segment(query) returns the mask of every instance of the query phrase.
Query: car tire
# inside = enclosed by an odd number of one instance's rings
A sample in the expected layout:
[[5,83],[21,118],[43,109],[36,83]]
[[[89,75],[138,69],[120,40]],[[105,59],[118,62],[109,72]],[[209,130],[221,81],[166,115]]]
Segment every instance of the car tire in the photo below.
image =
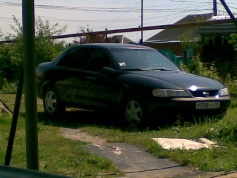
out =
[[145,122],[147,118],[147,113],[145,105],[142,99],[136,96],[130,96],[125,100],[122,111],[123,117],[126,124],[128,126],[132,128],[139,128],[143,126],[144,126]]
[[60,100],[54,88],[52,87],[48,87],[45,91],[43,97],[43,104],[45,113],[49,116],[52,117],[58,116],[65,112],[66,107],[64,103]]

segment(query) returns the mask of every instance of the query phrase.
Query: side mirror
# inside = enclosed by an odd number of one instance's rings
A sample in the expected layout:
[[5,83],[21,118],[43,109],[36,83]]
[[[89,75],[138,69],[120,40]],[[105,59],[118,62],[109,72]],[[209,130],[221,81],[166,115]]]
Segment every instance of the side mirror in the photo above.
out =
[[118,71],[110,67],[104,67],[99,71],[103,74],[105,74],[111,77],[114,77],[118,75],[120,73]]

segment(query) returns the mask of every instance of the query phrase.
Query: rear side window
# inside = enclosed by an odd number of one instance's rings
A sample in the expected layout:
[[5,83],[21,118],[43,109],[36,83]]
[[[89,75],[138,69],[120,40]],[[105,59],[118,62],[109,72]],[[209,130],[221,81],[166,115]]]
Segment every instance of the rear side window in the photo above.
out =
[[72,68],[77,69],[85,70],[87,67],[88,60],[87,62],[88,56],[88,49],[86,48],[77,48],[72,50],[64,56],[61,60],[59,64],[60,66]]

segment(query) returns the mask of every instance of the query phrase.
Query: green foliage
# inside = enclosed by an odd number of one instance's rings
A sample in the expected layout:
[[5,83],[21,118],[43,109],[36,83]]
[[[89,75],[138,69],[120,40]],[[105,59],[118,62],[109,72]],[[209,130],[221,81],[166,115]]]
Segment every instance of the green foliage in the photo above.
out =
[[[10,34],[4,38],[8,40],[13,40],[14,42],[10,44],[2,44],[0,47],[0,81],[3,81],[5,79],[9,82],[17,82],[18,78],[21,68],[23,61],[23,28],[21,24],[17,18],[13,16],[13,19],[15,23],[15,26],[11,26],[11,28],[14,32],[14,34]],[[48,21],[44,21],[39,17],[35,22],[35,51],[36,65],[43,62],[50,61],[56,57],[60,53],[65,49],[65,43],[56,41],[52,39],[52,36],[62,34],[66,30],[66,26],[61,29],[58,29],[58,24],[51,25]]]
[[211,78],[220,82],[224,84],[228,87],[231,96],[236,98],[237,96],[237,81],[235,77],[231,77],[229,73],[228,72],[224,73],[229,75],[225,76],[225,78],[223,81],[223,76],[219,76],[216,67],[215,62],[211,63],[210,63],[207,65],[201,61],[201,60],[198,56],[191,61],[191,62],[186,65],[183,63],[180,64],[180,67],[185,71],[193,74]]
[[[191,57],[192,56],[196,53],[197,49],[199,49],[199,44],[193,39],[197,38],[196,35],[197,34],[192,31],[187,30],[184,35],[181,36],[180,39],[182,46],[184,51],[186,51],[190,53],[187,57]],[[198,30],[197,28],[196,30]]]
[[232,34],[231,34],[229,39],[228,37],[228,43],[232,45],[234,45],[235,49],[237,46],[237,34]]
[[20,61],[15,58],[14,53],[11,48],[11,44],[3,44],[1,45],[0,46],[0,84],[1,82],[0,87],[1,88],[4,81],[4,79],[6,79],[10,82],[14,81],[17,76],[19,76],[18,69],[19,64],[20,66]]
[[201,46],[201,52],[200,56],[203,63],[204,62],[206,66],[209,66],[209,68],[212,64],[216,70],[217,73],[220,78],[222,83],[226,83],[226,82],[230,76],[232,79],[237,77],[236,73],[236,69],[237,59],[235,49],[234,51],[236,44],[236,35],[231,35],[229,36],[205,36],[200,46]]
[[13,82],[12,83],[4,82],[3,86],[2,87],[2,92],[6,94],[15,94],[17,91],[17,83]]
[[93,29],[88,28],[90,27],[84,28],[85,27],[80,27],[79,32],[80,33],[90,33],[92,34],[87,34],[86,36],[82,36],[74,40],[76,41],[76,42],[81,44],[88,43],[103,43],[107,41],[105,40],[109,38],[105,37],[108,35],[104,34],[93,34],[92,31],[93,33]]
[[[237,34],[232,34],[228,36],[222,36],[218,35],[218,36],[209,35],[202,36],[202,40],[197,43],[194,39],[195,34],[190,34],[187,30],[185,36],[181,37],[181,41],[184,51],[193,51],[193,56],[199,55],[198,60],[193,62],[187,66],[182,65],[182,68],[187,71],[196,74],[206,76],[211,78],[218,79],[222,83],[227,84],[230,80],[235,80],[237,77],[236,69],[237,63],[236,51],[237,47]],[[200,68],[203,67],[203,70]]]
[[197,58],[194,58],[191,62],[186,65],[183,63],[180,64],[180,67],[187,72],[190,73],[197,75],[208,77],[216,80],[220,80],[220,79],[217,74],[215,69],[214,64],[209,65],[209,67],[205,66],[206,65],[202,62],[201,61],[199,57],[195,57]]
[[36,31],[36,41],[35,45],[36,59],[36,64],[42,63],[43,62],[50,61],[53,59],[61,52],[65,49],[65,45],[64,42],[58,42],[54,40],[52,40],[52,36],[60,35],[66,30],[66,26],[65,26],[61,29],[57,29],[58,27],[58,23],[55,24],[51,26],[49,22],[47,21],[42,21],[39,17],[36,21],[36,27],[35,25]]

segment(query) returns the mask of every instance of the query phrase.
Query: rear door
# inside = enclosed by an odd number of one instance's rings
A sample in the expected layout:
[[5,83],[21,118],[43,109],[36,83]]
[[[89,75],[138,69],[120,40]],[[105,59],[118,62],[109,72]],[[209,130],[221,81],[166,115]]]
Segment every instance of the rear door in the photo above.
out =
[[87,68],[88,64],[88,53],[89,49],[86,47],[77,47],[68,52],[61,60],[58,65],[57,70],[57,81],[55,84],[57,91],[59,95],[62,100],[71,103],[88,103],[87,97],[86,96],[84,92],[85,90],[86,85],[85,83],[87,74],[86,73],[85,69]]

